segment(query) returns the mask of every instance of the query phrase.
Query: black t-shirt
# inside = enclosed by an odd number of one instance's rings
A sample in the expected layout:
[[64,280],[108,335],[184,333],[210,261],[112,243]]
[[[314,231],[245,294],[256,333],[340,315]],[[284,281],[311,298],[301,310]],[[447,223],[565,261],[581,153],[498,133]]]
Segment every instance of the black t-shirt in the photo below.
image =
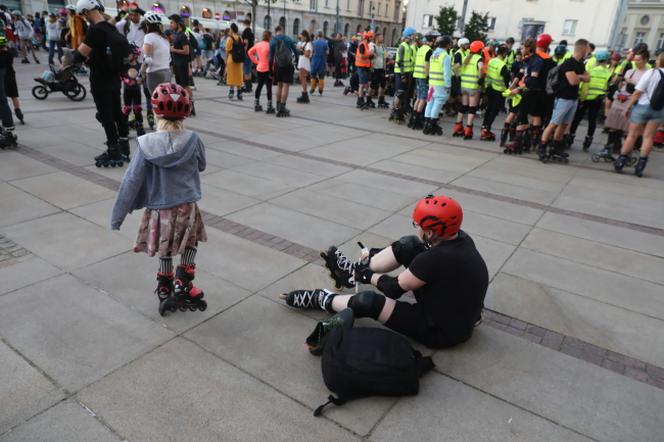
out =
[[584,63],[576,60],[575,58],[571,57],[562,63],[559,70],[560,80],[560,88],[557,97],[565,99],[574,100],[578,99],[579,95],[579,85],[571,86],[566,77],[566,72],[574,72],[579,75],[585,73],[585,67]]
[[[190,46],[189,43],[189,39],[188,35],[184,32],[178,31],[174,36],[172,45],[176,49],[183,49]],[[172,61],[174,65],[188,65],[191,59],[189,55],[171,53]]]
[[485,262],[477,250],[473,241],[469,235],[461,231],[456,239],[443,242],[436,246],[417,255],[408,268],[414,276],[427,283],[414,291],[416,300],[423,305],[434,323],[451,340],[460,342],[465,340],[471,335],[475,322],[479,319],[489,281],[488,271]]
[[114,26],[106,21],[102,21],[89,27],[84,42],[88,46],[92,49],[88,62],[90,69],[90,81],[92,89],[116,89],[120,88],[120,78],[119,73],[115,72],[111,67],[106,52],[109,38],[108,34],[114,32],[118,32]]
[[248,49],[254,46],[254,34],[249,26],[243,30],[243,31],[241,36],[245,43]]

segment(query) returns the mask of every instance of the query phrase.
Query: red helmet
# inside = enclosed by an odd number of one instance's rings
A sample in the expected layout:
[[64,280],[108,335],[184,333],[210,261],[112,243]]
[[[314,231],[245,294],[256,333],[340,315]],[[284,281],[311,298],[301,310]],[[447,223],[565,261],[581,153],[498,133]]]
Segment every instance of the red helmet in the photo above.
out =
[[374,37],[374,33],[371,31],[366,31],[365,33],[364,31],[363,38],[366,39],[372,38]]
[[446,239],[451,238],[459,232],[463,218],[463,213],[460,205],[456,200],[444,195],[435,196],[429,195],[417,203],[412,216],[414,222],[424,230],[429,230],[434,231],[437,235]]
[[191,109],[191,102],[187,91],[182,87],[174,83],[162,83],[156,87],[152,94],[151,102],[154,110],[154,113],[163,118],[169,120],[180,120],[189,116]]
[[549,47],[549,46],[553,40],[551,36],[548,34],[544,33],[544,34],[539,35],[536,42],[536,46],[541,48],[545,48]]
[[470,45],[470,52],[473,53],[479,53],[483,50],[485,46],[483,42],[478,40],[479,41],[473,41]]

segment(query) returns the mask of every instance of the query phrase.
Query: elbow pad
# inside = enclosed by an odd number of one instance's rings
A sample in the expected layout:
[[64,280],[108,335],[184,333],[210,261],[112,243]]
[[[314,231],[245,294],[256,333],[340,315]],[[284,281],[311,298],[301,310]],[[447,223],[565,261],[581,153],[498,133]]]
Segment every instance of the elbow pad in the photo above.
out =
[[81,54],[78,50],[74,50],[72,54],[73,54],[73,62],[74,64],[78,64],[83,62],[86,61],[86,57]]
[[405,291],[399,286],[397,278],[386,275],[382,275],[377,282],[377,288],[384,294],[389,298],[394,299],[398,299]]
[[148,56],[145,56],[143,62],[144,60],[144,64],[149,67],[153,64],[153,60],[152,57]]

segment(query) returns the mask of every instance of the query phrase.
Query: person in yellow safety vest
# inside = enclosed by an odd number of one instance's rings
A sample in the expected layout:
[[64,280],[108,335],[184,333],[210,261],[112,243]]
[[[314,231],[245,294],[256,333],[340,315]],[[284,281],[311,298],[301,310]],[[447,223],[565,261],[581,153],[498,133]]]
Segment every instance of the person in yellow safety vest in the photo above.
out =
[[416,99],[408,126],[414,130],[421,130],[424,126],[424,109],[426,105],[428,90],[429,89],[427,79],[429,72],[429,62],[432,52],[431,46],[440,35],[437,31],[433,31],[426,34],[421,46],[418,49],[415,58],[414,72],[413,77],[415,81],[415,97]]
[[496,136],[491,131],[491,127],[499,111],[504,108],[504,98],[502,94],[506,90],[510,83],[510,74],[505,61],[505,58],[509,51],[506,45],[500,45],[496,51],[496,56],[489,61],[485,80],[487,99],[487,106],[480,136],[480,140],[485,141],[496,141]]
[[451,98],[461,97],[460,76],[459,76],[461,67],[466,56],[469,52],[470,41],[466,37],[458,39],[458,48],[451,52],[452,57],[453,75],[451,91]]
[[508,53],[505,59],[506,64],[509,72],[510,70],[511,72],[513,63],[516,61],[517,53],[517,51],[513,48],[515,41],[514,37],[510,37],[505,40],[505,45],[508,49]]
[[554,54],[552,58],[554,62],[558,65],[562,65],[561,64],[572,56],[571,52],[567,50],[567,46],[561,44],[554,49]]
[[[523,49],[517,52],[515,59],[510,70],[511,78],[511,82],[507,89],[502,93],[508,103],[508,113],[503,125],[500,137],[500,147],[506,147],[508,138],[513,142],[516,136],[516,130],[518,123],[517,118],[521,110],[520,106],[523,98],[520,92],[519,85],[523,80],[525,74],[526,64],[523,60]],[[506,148],[503,153],[513,153]]]
[[[470,52],[464,59],[460,71],[460,76],[462,100],[461,110],[458,114],[452,135],[456,137],[462,136],[467,140],[473,138],[473,122],[479,105],[481,94],[480,80],[483,76],[482,72],[483,64],[482,50],[484,49],[484,43],[480,41],[473,41],[470,46]],[[463,126],[464,115],[467,117],[465,130]]]
[[609,58],[609,53],[605,50],[601,50],[594,56],[596,65],[587,71],[590,76],[588,83],[587,81],[588,89],[585,98],[580,98],[580,104],[575,114],[570,130],[570,140],[573,141],[577,129],[586,112],[588,113],[588,130],[583,145],[583,150],[587,151],[592,143],[598,116],[608,89],[608,85],[612,75],[612,71],[608,68]]
[[414,58],[413,58],[410,44],[411,40],[416,33],[415,29],[411,27],[407,27],[402,34],[402,41],[397,49],[394,68],[395,78],[395,92],[392,111],[389,119],[398,123],[403,122],[403,115],[408,104],[408,94],[414,69]]
[[373,31],[364,32],[362,40],[359,44],[356,52],[355,63],[357,70],[358,78],[359,82],[358,95],[356,107],[363,110],[369,108],[373,103],[365,101],[364,97],[368,90],[373,55],[369,46],[374,36]]
[[437,37],[435,44],[436,48],[433,52],[429,61],[428,100],[425,111],[425,121],[423,133],[427,135],[442,135],[442,129],[438,123],[439,115],[444,105],[450,94],[451,83],[452,79],[452,58],[449,52],[452,45],[452,39],[448,36]]

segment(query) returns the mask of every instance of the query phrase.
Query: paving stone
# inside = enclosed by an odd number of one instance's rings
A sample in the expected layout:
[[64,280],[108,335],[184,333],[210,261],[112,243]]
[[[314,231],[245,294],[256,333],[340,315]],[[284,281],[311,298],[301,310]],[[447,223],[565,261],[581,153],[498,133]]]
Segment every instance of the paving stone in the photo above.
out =
[[284,193],[298,186],[293,185],[253,176],[233,170],[228,169],[201,177],[201,181],[204,189],[208,185],[232,191],[236,193],[261,199],[267,199]]
[[367,206],[390,211],[395,211],[400,210],[407,206],[412,207],[418,198],[398,192],[394,188],[391,192],[387,192],[383,189],[372,186],[370,182],[362,184],[348,182],[343,180],[339,176],[308,187],[309,190],[319,193],[323,193],[365,205]]
[[4,160],[0,162],[0,181],[9,181],[49,174],[57,172],[57,169],[45,164],[27,157],[18,152],[7,151],[5,150],[2,157]]
[[472,175],[465,175],[455,180],[451,183],[466,188],[503,196],[507,196],[541,204],[550,204],[555,199],[561,188],[556,189],[554,188],[545,190],[534,188],[524,187],[523,185],[477,177]]
[[95,441],[118,441],[123,440],[98,421],[86,410],[79,404],[72,400],[68,400],[57,405],[16,428],[2,438],[2,442],[25,442],[57,440],[76,442]]
[[311,409],[304,407],[278,391],[191,343],[178,338],[126,366],[81,392],[79,398],[127,440],[148,440],[162,434],[170,440],[218,440],[230,437],[235,440],[310,440],[313,435],[322,440],[355,440],[350,433],[325,419],[314,419]]
[[488,327],[479,327],[471,340],[461,346],[435,354],[435,363],[440,371],[517,406],[521,407],[589,437],[600,440],[656,440],[664,427],[660,411],[664,403],[664,396],[659,389],[537,345]]
[[[411,440],[415,434],[418,441],[456,440],[462,441],[479,440],[488,440],[497,441],[504,440],[517,441],[550,440],[589,441],[592,440],[528,412],[509,403],[488,395],[478,390],[436,373],[431,373],[424,376],[421,380],[420,392],[417,396],[400,399],[396,406],[386,415],[373,432],[370,439],[378,441],[396,441]],[[451,398],[442,401],[441,398]]]
[[0,213],[2,213],[2,218],[0,218],[0,227],[7,226],[54,213],[59,212],[58,208],[39,199],[11,185],[4,183],[0,183]]
[[4,440],[1,435],[13,427],[18,425],[25,420],[56,403],[64,397],[64,392],[43,375],[34,367],[4,343],[0,341],[0,390],[0,439]]
[[[0,289],[0,296],[4,294],[28,285],[37,282],[51,278],[61,273],[59,269],[40,258],[35,256],[27,256],[7,266],[0,265],[0,280],[4,281]],[[7,255],[7,259],[11,258]]]
[[13,346],[70,391],[74,391],[100,378],[112,370],[148,351],[171,337],[172,333],[108,297],[84,285],[69,275],[64,275],[16,291],[0,297],[0,334]]

